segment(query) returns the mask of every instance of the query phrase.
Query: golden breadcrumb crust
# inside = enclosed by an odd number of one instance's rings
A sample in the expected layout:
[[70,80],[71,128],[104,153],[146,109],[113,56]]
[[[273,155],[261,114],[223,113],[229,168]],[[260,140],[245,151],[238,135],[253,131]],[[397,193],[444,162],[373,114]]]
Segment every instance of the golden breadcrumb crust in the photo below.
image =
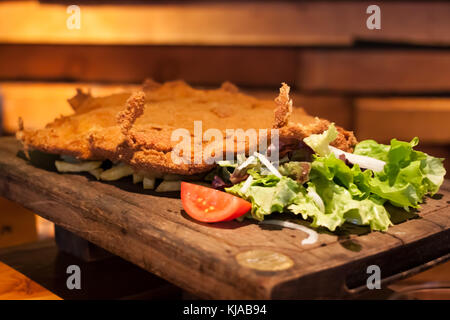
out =
[[[181,128],[187,129],[191,136],[194,137],[194,121],[201,121],[201,129],[203,133],[209,129],[217,129],[226,137],[226,129],[256,129],[279,129],[280,139],[291,138],[300,140],[309,135],[322,132],[328,128],[330,121],[308,115],[302,108],[294,107],[289,95],[289,86],[283,83],[279,96],[274,100],[262,100],[242,93],[232,84],[226,81],[219,89],[209,90],[194,89],[181,80],[160,84],[152,80],[146,80],[139,91],[121,93],[103,97],[94,97],[77,89],[77,95],[68,100],[74,110],[74,115],[61,117],[39,130],[28,130],[21,127],[16,137],[23,142],[25,148],[37,149],[45,152],[72,156],[83,159],[122,161],[139,171],[157,170],[162,172],[189,175],[205,172],[213,168],[214,164],[201,163],[197,164],[177,164],[172,161],[172,152],[179,141],[172,141],[171,137],[174,130]],[[349,152],[357,142],[352,132],[338,127],[339,135],[332,145]],[[202,142],[203,151],[217,141]],[[196,155],[193,150],[190,156],[194,160]],[[249,145],[247,140],[244,147],[248,151]],[[235,152],[242,151],[235,145]]]

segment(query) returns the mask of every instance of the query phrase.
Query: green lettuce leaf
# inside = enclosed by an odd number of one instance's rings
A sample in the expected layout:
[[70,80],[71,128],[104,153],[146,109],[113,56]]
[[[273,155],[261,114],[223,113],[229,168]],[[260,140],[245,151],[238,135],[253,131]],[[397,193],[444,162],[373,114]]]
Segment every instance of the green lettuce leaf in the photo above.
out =
[[372,157],[386,162],[387,160],[387,154],[389,150],[389,146],[381,144],[378,144],[376,141],[372,140],[365,140],[360,142],[356,145],[354,149],[354,153],[357,154]]
[[372,140],[361,141],[355,148],[354,153],[368,156],[386,161],[386,164],[383,171],[374,174],[374,177],[369,180],[370,191],[381,198],[389,200],[393,205],[403,207],[411,207],[418,208],[425,195],[429,193],[432,195],[438,191],[443,181],[446,172],[443,165],[443,159],[433,157],[419,151],[413,149],[419,142],[418,138],[414,138],[409,143],[392,139],[390,146],[379,144]]
[[316,227],[322,226],[327,228],[332,231],[346,222],[349,222],[360,225],[369,225],[372,230],[386,231],[392,223],[389,218],[389,214],[384,207],[383,203],[372,197],[369,190],[369,181],[371,178],[371,171],[366,171],[362,172],[358,166],[354,166],[350,168],[341,160],[331,154],[326,157],[315,157],[311,170],[311,179],[308,185],[307,191],[314,190],[321,198],[324,203],[325,208],[325,212],[312,208],[309,202],[300,197],[297,203],[289,206],[289,210],[297,214],[301,213],[303,217],[307,216],[313,219],[312,225]]
[[250,201],[252,205],[251,217],[261,221],[269,214],[289,211],[295,214],[301,215],[303,219],[311,219],[313,227],[323,227],[333,231],[347,222],[358,225],[369,225],[371,230],[386,231],[392,224],[389,214],[384,205],[387,201],[396,206],[406,208],[412,207],[417,208],[425,195],[436,193],[443,182],[445,174],[443,159],[433,157],[413,149],[418,143],[417,137],[408,143],[393,139],[389,145],[380,144],[372,140],[365,140],[356,145],[354,153],[382,160],[387,163],[381,172],[374,172],[370,170],[361,170],[357,164],[350,166],[330,152],[329,145],[336,137],[337,131],[332,123],[327,131],[319,135],[313,135],[303,140],[316,152],[311,165],[295,161],[285,162],[278,168],[283,177],[279,178],[265,170],[258,161],[246,168],[246,173],[254,178],[248,189],[242,193],[241,189],[245,181],[224,190],[228,192]]
[[426,158],[421,160],[422,167],[422,171],[426,177],[423,182],[427,185],[427,189],[430,194],[433,195],[438,191],[444,180],[445,175],[446,171],[443,165],[444,158],[437,158],[429,156],[425,154]]
[[345,187],[353,197],[360,199],[369,197],[370,192],[369,181],[373,172],[365,170],[367,171],[362,172],[358,165],[355,165],[351,168],[346,165],[344,161],[336,158],[333,153],[325,157],[315,157],[312,163],[311,174],[312,179],[322,176],[328,180],[332,180],[339,185]]
[[[303,187],[293,180],[284,176],[281,179],[273,175],[266,176],[260,176],[252,182],[249,188],[244,192],[240,192],[244,182],[235,185],[229,188],[226,188],[225,191],[238,196],[252,203],[252,209],[251,214],[253,218],[260,221],[264,220],[264,216],[268,215],[274,212],[283,212],[287,206],[295,202],[299,193]],[[257,174],[249,170],[249,174]]]
[[303,139],[303,143],[304,142],[320,156],[325,156],[330,154],[329,144],[335,140],[338,136],[338,132],[333,123],[331,123],[326,131],[321,134],[313,134]]

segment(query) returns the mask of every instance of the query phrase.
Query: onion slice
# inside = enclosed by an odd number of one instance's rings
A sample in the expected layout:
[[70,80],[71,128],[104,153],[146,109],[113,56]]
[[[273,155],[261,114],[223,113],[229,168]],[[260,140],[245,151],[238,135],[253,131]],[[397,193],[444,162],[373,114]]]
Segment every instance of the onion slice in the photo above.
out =
[[237,169],[237,170],[241,170],[243,169],[252,163],[255,159],[255,157],[253,156],[249,156]]
[[337,157],[335,158],[339,158],[339,156],[344,155],[349,162],[354,164],[358,164],[361,168],[369,169],[375,172],[381,172],[383,169],[386,163],[384,161],[376,159],[371,157],[353,154],[354,153],[349,153],[329,145],[330,151]]
[[279,178],[282,178],[282,176],[280,173],[265,156],[257,152],[254,152],[254,156],[255,156],[266,166],[269,171]]
[[253,180],[253,178],[250,174],[244,183],[240,190],[241,193],[245,193],[247,191],[251,184]]
[[314,202],[323,213],[325,212],[325,207],[324,203],[322,199],[317,193],[316,191],[310,188],[308,190],[308,195]]
[[292,229],[294,229],[302,231],[308,234],[308,238],[302,240],[301,244],[303,245],[307,244],[311,244],[315,243],[318,239],[318,233],[315,231],[302,225],[282,220],[270,219],[272,220],[264,220],[259,223],[262,224],[266,224],[275,225]]

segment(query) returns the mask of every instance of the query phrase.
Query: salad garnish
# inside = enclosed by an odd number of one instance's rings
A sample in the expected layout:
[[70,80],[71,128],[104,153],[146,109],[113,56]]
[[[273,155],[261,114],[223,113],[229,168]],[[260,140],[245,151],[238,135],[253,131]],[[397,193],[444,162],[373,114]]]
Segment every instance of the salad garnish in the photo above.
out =
[[277,163],[278,169],[264,154],[256,153],[247,158],[240,154],[237,162],[219,162],[220,169],[216,171],[217,177],[227,186],[224,190],[251,203],[251,211],[244,217],[263,221],[267,216],[287,212],[311,221],[311,227],[321,227],[334,231],[345,223],[368,226],[371,230],[386,231],[392,224],[389,213],[386,209],[386,203],[409,210],[419,208],[425,196],[435,194],[443,182],[446,171],[443,165],[443,160],[413,149],[418,143],[418,137],[406,142],[393,139],[388,146],[371,140],[360,141],[355,147],[353,153],[345,152],[330,145],[336,138],[338,133],[333,123],[327,130],[320,134],[314,134],[295,144],[285,144],[289,150],[284,150],[281,142],[279,153],[283,158]]

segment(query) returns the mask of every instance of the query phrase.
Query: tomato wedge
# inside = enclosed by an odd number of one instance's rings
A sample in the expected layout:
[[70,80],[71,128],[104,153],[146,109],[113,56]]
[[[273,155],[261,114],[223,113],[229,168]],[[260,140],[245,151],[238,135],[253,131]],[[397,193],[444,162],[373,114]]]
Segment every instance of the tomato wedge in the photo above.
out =
[[231,194],[210,188],[190,183],[182,182],[181,185],[181,198],[184,209],[189,216],[196,220],[204,222],[216,222],[232,220],[241,216],[248,212],[251,208],[251,203]]

